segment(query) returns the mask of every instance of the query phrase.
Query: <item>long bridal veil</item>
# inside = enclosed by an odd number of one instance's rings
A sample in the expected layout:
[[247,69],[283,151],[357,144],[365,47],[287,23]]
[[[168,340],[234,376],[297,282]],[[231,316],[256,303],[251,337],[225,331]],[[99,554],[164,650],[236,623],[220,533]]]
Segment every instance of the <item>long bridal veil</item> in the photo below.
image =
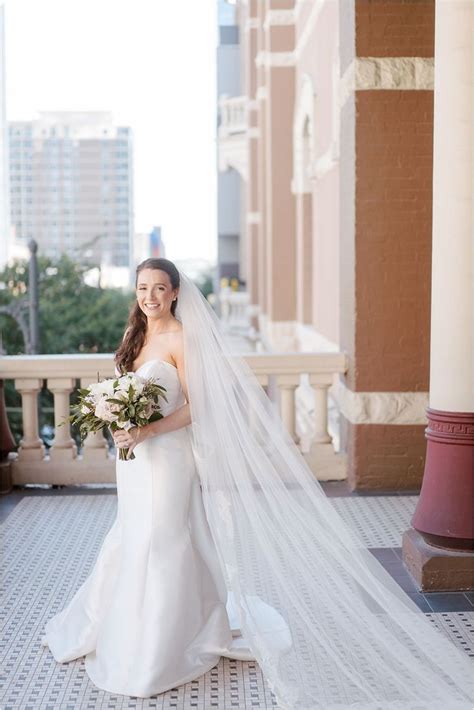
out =
[[240,618],[240,627],[281,707],[299,710],[472,710],[474,702],[473,666],[466,653],[462,652],[423,614],[341,518],[308,467],[270,401],[245,360],[229,351],[218,317],[192,281],[182,271],[176,316],[183,324],[186,374],[192,418],[192,443],[201,484],[205,509],[229,593]]

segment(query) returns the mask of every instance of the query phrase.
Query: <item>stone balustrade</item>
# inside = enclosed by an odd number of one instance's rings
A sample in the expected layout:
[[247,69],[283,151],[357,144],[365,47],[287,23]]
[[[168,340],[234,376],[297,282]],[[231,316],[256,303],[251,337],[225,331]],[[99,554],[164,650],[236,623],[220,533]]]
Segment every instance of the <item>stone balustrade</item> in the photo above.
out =
[[[92,382],[114,376],[113,356],[109,354],[88,355],[44,355],[6,356],[0,359],[0,380],[13,380],[22,400],[23,435],[18,450],[11,463],[13,483],[19,485],[30,483],[56,484],[115,483],[115,454],[109,450],[108,443],[102,432],[88,435],[79,453],[68,425],[58,426],[69,414],[70,395],[77,386],[85,387]],[[346,455],[336,453],[328,427],[328,392],[335,379],[347,370],[347,359],[344,353],[252,353],[244,356],[260,383],[279,408],[282,419],[317,478],[321,480],[338,480],[346,477]],[[39,435],[38,410],[38,397],[43,386],[54,394],[55,437],[48,452]],[[313,390],[314,404],[310,411],[312,424],[309,441],[308,432],[298,431],[297,421],[305,421],[305,417],[298,417],[296,394],[297,388],[303,385],[303,377]]]
[[234,291],[229,287],[221,289],[219,293],[220,311],[220,316],[223,323],[230,328],[242,330],[248,330],[252,324],[252,317],[253,311],[250,302],[250,294],[246,291]]
[[221,136],[226,135],[245,132],[247,128],[247,96],[236,96],[232,97],[224,96],[219,100],[220,114],[220,122],[219,131]]

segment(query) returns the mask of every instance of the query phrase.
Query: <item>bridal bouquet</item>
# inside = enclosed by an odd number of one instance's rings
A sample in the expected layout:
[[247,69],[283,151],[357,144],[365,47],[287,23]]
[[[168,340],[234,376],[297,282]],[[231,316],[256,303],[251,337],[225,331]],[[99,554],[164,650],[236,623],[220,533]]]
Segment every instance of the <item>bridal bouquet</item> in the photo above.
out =
[[[143,378],[133,373],[126,373],[119,377],[99,381],[79,390],[79,402],[71,407],[71,415],[62,424],[68,421],[79,427],[81,443],[89,432],[95,432],[108,425],[113,433],[120,428],[127,430],[135,426],[141,427],[148,423],[162,418],[159,400],[160,396],[166,401],[166,389],[155,382],[155,378]],[[133,450],[129,459],[127,458],[128,448],[119,448],[119,460],[131,460],[135,458]]]

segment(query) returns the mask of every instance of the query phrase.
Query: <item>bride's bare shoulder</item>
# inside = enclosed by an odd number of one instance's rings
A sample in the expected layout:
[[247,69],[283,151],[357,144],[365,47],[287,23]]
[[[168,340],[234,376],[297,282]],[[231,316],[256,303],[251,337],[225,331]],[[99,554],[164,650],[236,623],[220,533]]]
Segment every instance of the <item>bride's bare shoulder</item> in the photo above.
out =
[[181,323],[170,333],[170,348],[173,359],[178,367],[180,362],[183,358],[184,341],[183,336],[183,327]]

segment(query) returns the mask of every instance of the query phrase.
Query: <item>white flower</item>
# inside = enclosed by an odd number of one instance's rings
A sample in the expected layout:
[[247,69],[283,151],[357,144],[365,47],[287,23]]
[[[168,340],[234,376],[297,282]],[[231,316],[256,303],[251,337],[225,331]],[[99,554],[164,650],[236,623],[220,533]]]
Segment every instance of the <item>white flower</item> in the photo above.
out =
[[110,379],[107,379],[100,382],[90,384],[88,388],[91,394],[94,398],[96,402],[101,395],[113,396],[114,392],[113,384],[114,380]]
[[118,417],[118,413],[120,410],[120,405],[113,403],[107,402],[104,396],[97,404],[95,408],[95,416],[104,421],[110,422],[117,421]]

